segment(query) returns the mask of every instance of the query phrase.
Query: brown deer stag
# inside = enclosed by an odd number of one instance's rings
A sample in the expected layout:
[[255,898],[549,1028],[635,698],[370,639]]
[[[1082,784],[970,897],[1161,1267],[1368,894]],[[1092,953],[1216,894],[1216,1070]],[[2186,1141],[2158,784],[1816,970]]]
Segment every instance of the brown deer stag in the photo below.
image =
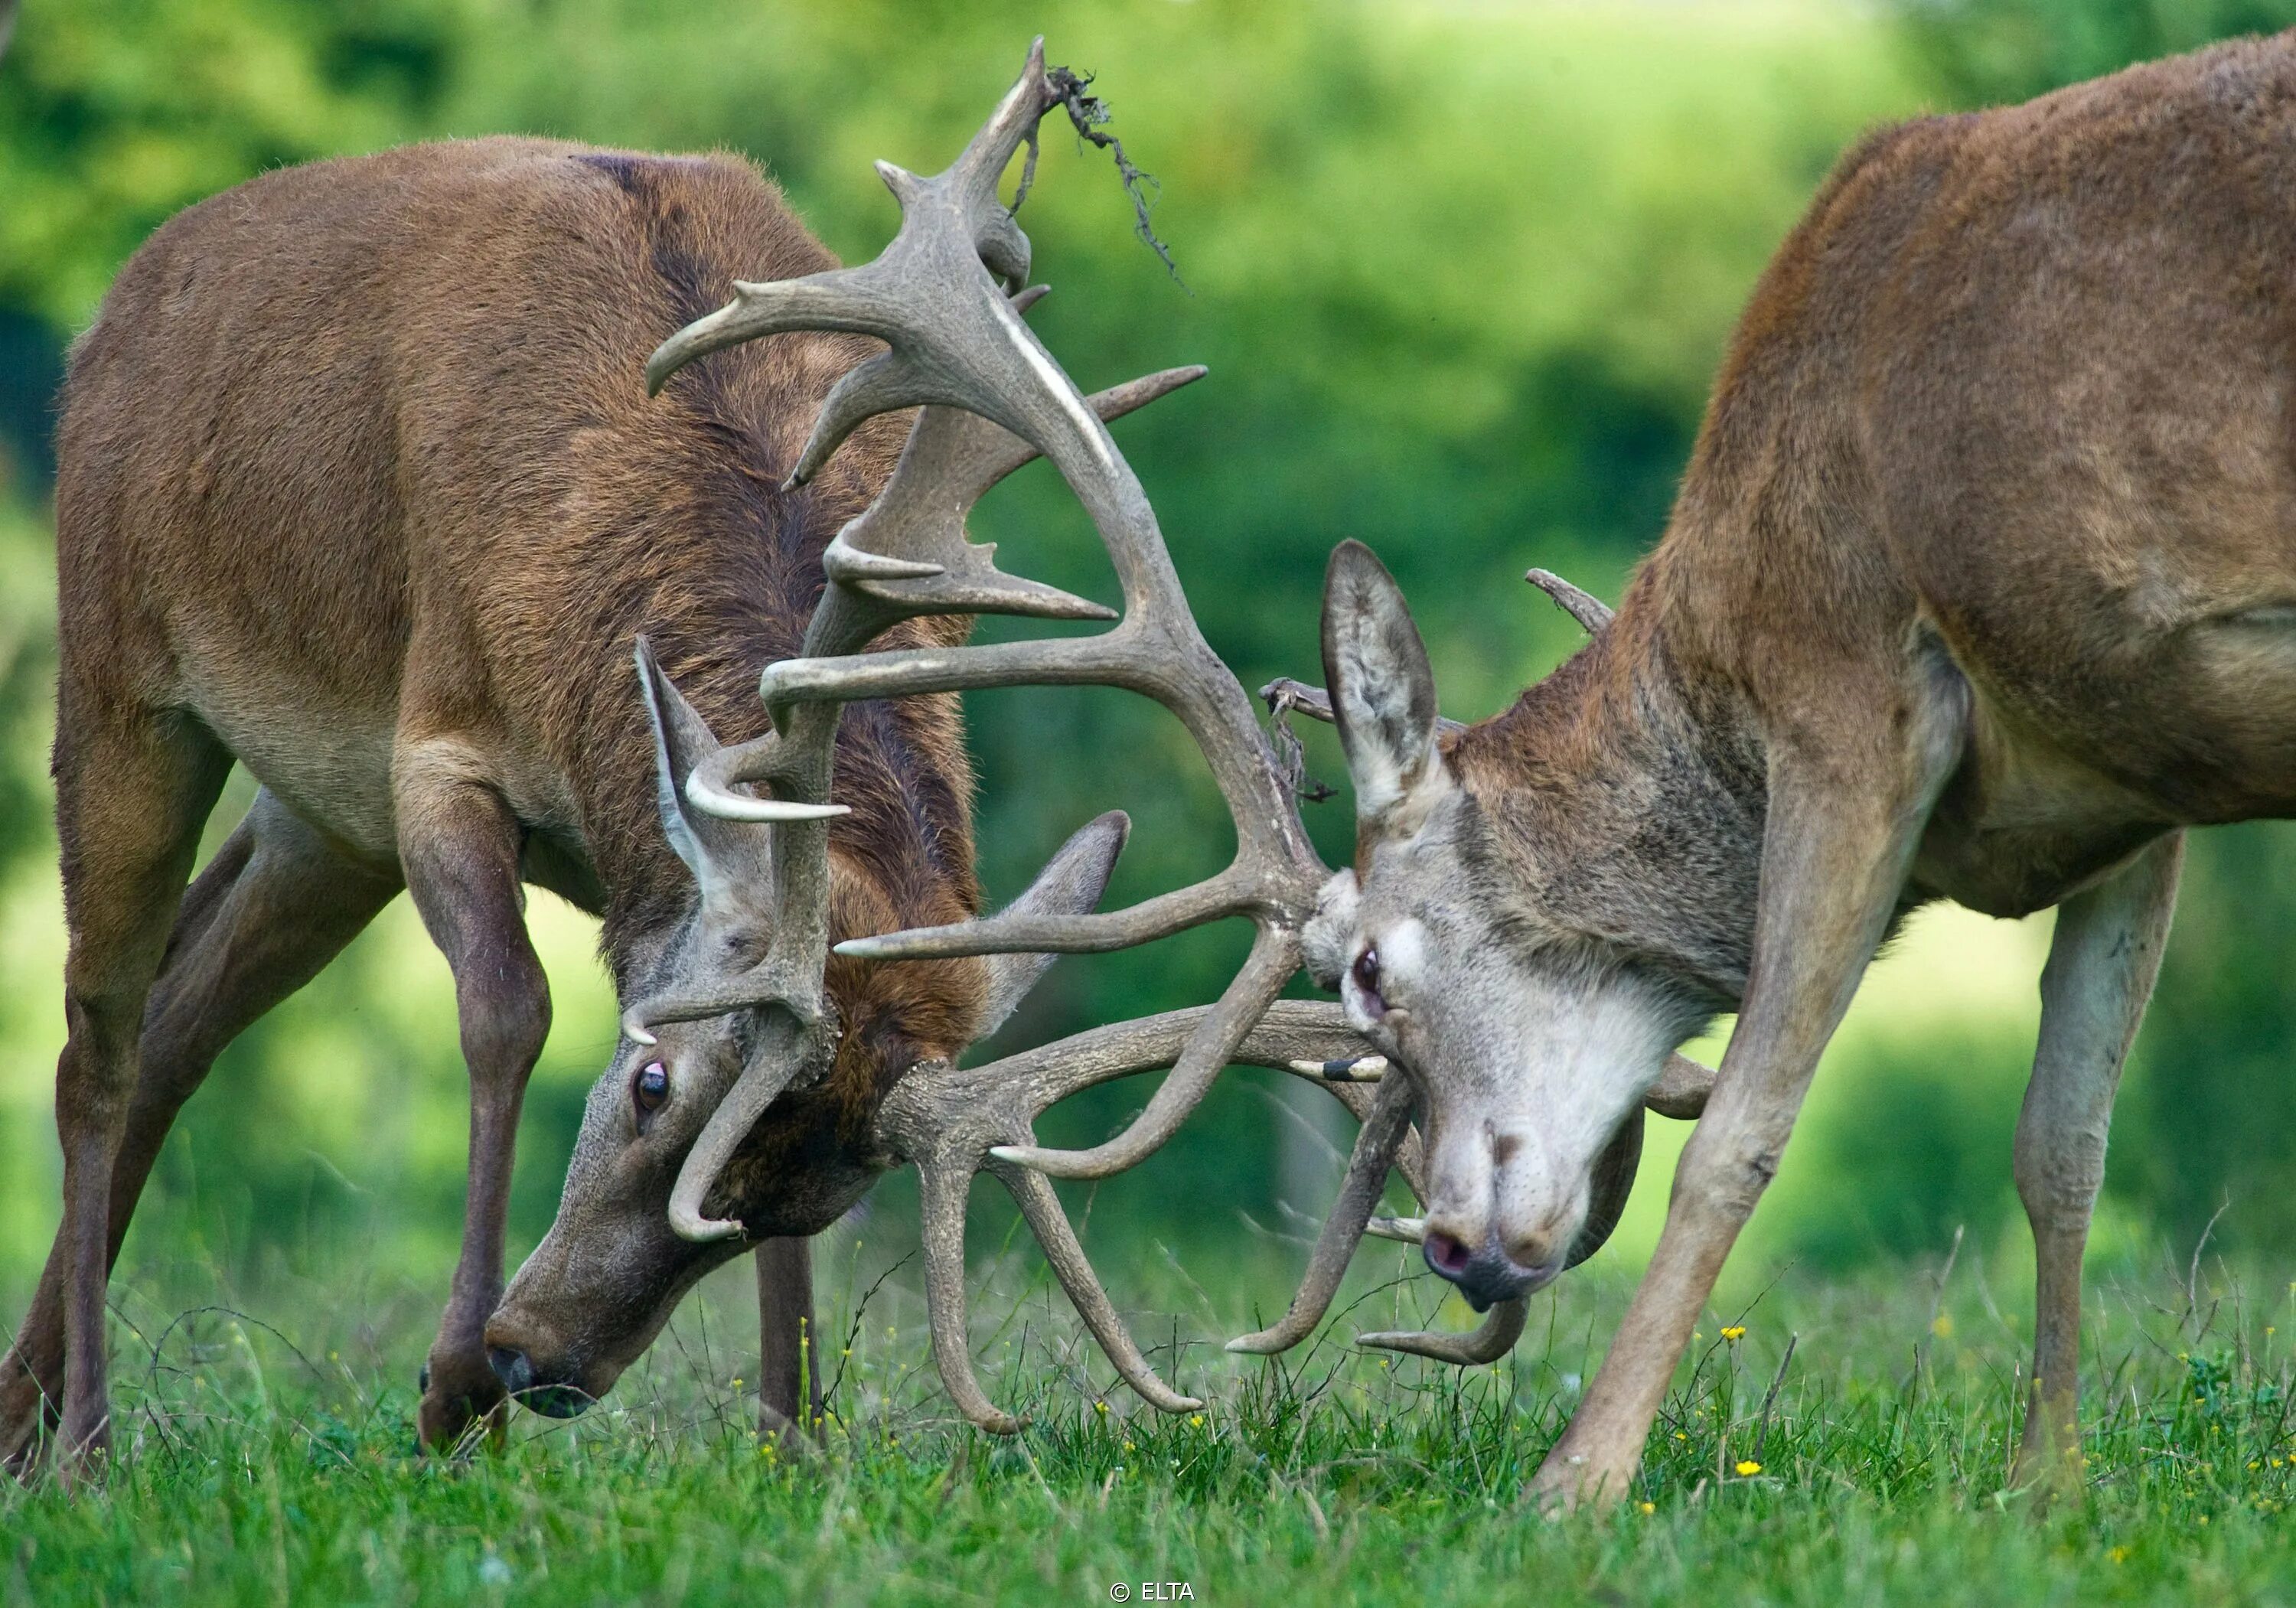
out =
[[[1392,1165],[1418,1180],[1410,1081],[1388,1079],[1334,1006],[1271,1001],[1300,964],[1302,931],[1330,875],[1308,846],[1292,792],[1242,689],[1197,631],[1144,491],[1100,421],[1200,371],[1177,371],[1086,399],[1021,321],[1029,250],[995,184],[1044,115],[1080,91],[1073,77],[1045,70],[1040,40],[1018,83],[951,169],[930,180],[880,164],[903,210],[897,238],[873,263],[780,283],[741,283],[733,303],[674,335],[648,365],[656,388],[708,355],[760,338],[826,327],[877,336],[890,349],[838,383],[791,475],[793,488],[822,470],[863,419],[919,406],[907,445],[882,496],[824,555],[829,584],[800,659],[767,667],[760,682],[774,732],[739,747],[674,746],[667,763],[700,816],[755,817],[769,805],[731,790],[748,783],[800,808],[828,802],[823,748],[846,701],[1031,683],[1113,685],[1152,696],[1174,712],[1200,746],[1229,807],[1239,846],[1233,863],[1212,879],[1117,913],[1086,914],[1122,837],[1120,820],[1087,826],[1017,905],[988,919],[841,943],[830,962],[816,884],[779,835],[818,832],[802,822],[774,826],[776,949],[748,980],[689,1006],[640,1008],[655,1021],[739,1005],[763,1013],[799,1061],[814,1013],[807,991],[825,963],[1000,955],[1114,950],[1226,916],[1250,919],[1258,934],[1250,957],[1219,1005],[1095,1030],[976,1069],[925,1062],[891,1087],[849,1153],[873,1168],[914,1162],[920,1173],[928,1300],[937,1364],[963,1412],[983,1429],[1010,1433],[1021,1421],[990,1403],[974,1378],[966,1349],[962,1222],[971,1178],[984,1168],[1012,1191],[1078,1310],[1126,1381],[1160,1407],[1198,1406],[1162,1383],[1128,1337],[1038,1168],[1096,1177],[1131,1166],[1166,1142],[1225,1064],[1241,1061],[1294,1071],[1333,1090],[1364,1122],[1341,1194],[1286,1319],[1237,1348],[1272,1351],[1304,1337],[1328,1306]],[[575,1412],[603,1391],[652,1333],[618,1288],[643,1273],[653,1218],[617,1180],[632,1120],[611,1076],[592,1103],[556,1222],[488,1325],[488,1341],[525,1400],[545,1412]],[[1079,617],[1109,612],[1004,573],[963,535],[965,513],[995,481],[1040,453],[1057,467],[1100,529],[1127,603],[1119,624],[1099,637],[854,653],[893,619],[957,610]],[[1070,1092],[1168,1065],[1175,1070],[1125,1135],[1078,1158],[1029,1148],[1033,1118]],[[1510,1300],[1473,1335],[1383,1333],[1365,1341],[1458,1362],[1490,1361],[1520,1335],[1523,1303]],[[1570,1251],[1582,1259],[1607,1236],[1633,1178],[1642,1129],[1628,1122],[1605,1151],[1596,1204]],[[1645,1095],[1652,1109],[1693,1115],[1712,1075],[1677,1059]],[[738,1158],[704,1188],[740,1207],[761,1179]],[[730,1227],[677,1211],[679,1232],[709,1238]],[[640,1022],[638,1059],[671,1046]],[[665,394],[715,381],[708,363]]]
[[1308,935],[1311,956],[1367,1038],[1409,1068],[1426,1100],[1427,1260],[1480,1303],[1517,1297],[1553,1278],[1587,1210],[1590,1167],[1675,1045],[1726,1009],[1740,1014],[1711,1101],[1680,1162],[1663,1237],[1609,1356],[1535,1484],[1552,1501],[1620,1497],[1718,1268],[1779,1162],[1811,1073],[1879,942],[1911,908],[1941,898],[2003,917],[2057,907],[2034,1070],[2015,1137],[2014,1177],[2038,1244],[2037,1346],[2014,1482],[2045,1490],[2076,1471],[2080,1267],[2118,1077],[2159,968],[2186,826],[2296,813],[2296,472],[2287,418],[2296,357],[2287,340],[2296,217],[2296,34],[2146,65],[2016,108],[1917,121],[1871,137],[1843,160],[1758,285],[1729,352],[1666,536],[1590,645],[1496,718],[1439,734],[1428,659],[1395,585],[1364,547],[1334,554],[1325,599],[1324,660],[1357,796],[1358,849]]
[[[522,883],[542,885],[603,918],[603,949],[620,997],[679,1026],[675,1053],[618,1054],[591,1103],[621,1120],[609,1154],[586,1152],[630,1225],[616,1311],[650,1336],[684,1290],[739,1243],[693,1232],[708,1181],[742,1140],[765,1316],[767,1414],[791,1412],[809,1278],[803,1239],[844,1210],[873,1173],[836,1164],[844,1139],[913,1062],[952,1058],[1007,1009],[1034,968],[964,960],[897,973],[847,964],[805,996],[843,1029],[800,1064],[757,1013],[718,1005],[774,943],[774,875],[809,874],[832,934],[961,919],[976,910],[967,765],[954,699],[856,705],[835,737],[836,810],[736,803],[791,823],[777,865],[760,830],[692,811],[675,785],[716,732],[757,737],[756,673],[798,649],[832,537],[886,481],[900,436],[879,423],[802,489],[781,489],[821,398],[873,349],[849,333],[799,335],[728,357],[662,403],[646,397],[640,362],[662,337],[730,294],[737,270],[803,275],[834,264],[748,164],[501,139],[420,147],[268,174],[170,221],[129,262],[72,357],[61,440],[58,503],[62,664],[54,770],[70,942],[57,1111],[64,1161],[64,1217],[30,1314],[0,1368],[0,1456],[28,1470],[53,1428],[72,1459],[108,1441],[104,1309],[107,1273],[170,1121],[230,1039],[317,972],[404,886],[452,967],[472,1095],[468,1210],[461,1259],[426,1371],[419,1427],[430,1443],[452,1442],[504,1399],[480,1333],[501,1292],[504,1208],[521,1093],[551,1020],[546,982],[522,926]],[[261,783],[248,816],[185,891],[202,825],[234,758]],[[939,650],[963,639],[967,619],[889,621],[879,646]],[[1078,874],[1043,896],[1092,901],[1109,856],[1104,826]],[[772,1089],[802,1086],[756,1124]]]

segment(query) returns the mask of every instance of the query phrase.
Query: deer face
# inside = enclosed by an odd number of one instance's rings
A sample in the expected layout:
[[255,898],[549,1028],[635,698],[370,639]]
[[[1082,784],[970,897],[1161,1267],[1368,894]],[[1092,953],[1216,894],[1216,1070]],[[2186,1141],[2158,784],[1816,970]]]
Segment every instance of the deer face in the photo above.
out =
[[[675,1196],[706,1130],[762,1062],[788,1054],[767,1010],[742,1008],[650,1029],[651,1042],[626,1041],[591,1092],[554,1225],[517,1275],[485,1330],[489,1357],[504,1384],[525,1404],[553,1416],[576,1414],[601,1396],[653,1340],[688,1289],[744,1247],[742,1238],[683,1231]],[[962,1008],[901,1010],[902,989],[873,994],[865,964],[840,961],[851,987],[840,989],[849,1030],[825,1083],[780,1094],[744,1135],[730,1167],[711,1172],[704,1227],[736,1221],[752,1235],[809,1235],[824,1229],[864,1194],[885,1165],[873,1140],[855,1141],[852,1101],[877,1096],[919,1064],[954,1061],[970,1041],[999,1027],[1054,957],[1022,953],[884,970],[938,975]],[[640,644],[639,666],[655,731],[662,826],[700,889],[690,919],[668,940],[647,992],[702,997],[746,974],[771,938],[768,834],[690,809],[681,782],[718,743]],[[1080,829],[1013,908],[1012,914],[1071,915],[1095,907],[1128,832],[1128,819],[1116,811]],[[955,1043],[911,1036],[927,1019],[945,1024]]]
[[1704,1010],[1623,950],[1575,930],[1546,908],[1496,848],[1487,813],[1438,748],[1435,689],[1424,647],[1395,582],[1367,548],[1349,542],[1334,553],[1327,581],[1322,637],[1326,677],[1358,804],[1357,864],[1331,879],[1304,937],[1311,970],[1340,993],[1352,1024],[1406,1071],[1419,1090],[1427,1160],[1426,1260],[1480,1308],[1543,1285],[1602,1243],[1622,1208],[1639,1149],[1641,1103],[1675,1046],[1696,1029]]
[[557,1215],[547,1235],[520,1269],[484,1332],[489,1359],[504,1384],[521,1404],[553,1416],[571,1416],[604,1394],[626,1367],[648,1348],[685,1293],[703,1276],[743,1248],[737,1239],[696,1243],[674,1232],[666,1208],[684,1157],[709,1112],[701,1107],[713,1087],[721,1092],[737,1076],[739,1047],[718,1023],[663,1030],[656,1046],[627,1046],[593,1087]]
[[[668,1209],[677,1180],[706,1124],[757,1059],[787,1053],[759,1010],[737,1010],[651,1029],[649,1043],[626,1038],[589,1095],[555,1222],[519,1272],[487,1327],[486,1341],[497,1374],[523,1403],[554,1415],[577,1412],[603,1393],[653,1339],[688,1288],[742,1248],[739,1239],[696,1240],[678,1234]],[[702,995],[739,977],[763,955],[771,936],[771,871],[767,833],[746,824],[723,822],[690,808],[682,782],[719,744],[640,642],[636,661],[654,734],[660,818],[671,846],[698,886],[688,917],[662,940],[644,981],[648,995]],[[775,1217],[788,1202],[735,1202],[741,1219]],[[825,1223],[857,1196],[870,1175],[857,1167],[859,1181],[842,1202],[830,1202]]]

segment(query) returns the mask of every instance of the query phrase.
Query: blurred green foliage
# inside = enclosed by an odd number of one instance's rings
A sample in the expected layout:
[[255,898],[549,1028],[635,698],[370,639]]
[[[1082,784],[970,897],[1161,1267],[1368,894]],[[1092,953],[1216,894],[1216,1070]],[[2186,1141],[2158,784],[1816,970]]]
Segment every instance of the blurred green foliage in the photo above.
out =
[[[1042,25],[1054,61],[1095,70],[1133,154],[1162,182],[1155,226],[1177,255],[1185,291],[1139,243],[1106,159],[1054,135],[1023,219],[1057,293],[1037,319],[1050,345],[1088,387],[1180,361],[1210,363],[1211,379],[1119,429],[1159,511],[1207,633],[1245,682],[1312,672],[1324,555],[1344,535],[1370,540],[1400,575],[1427,628],[1447,711],[1485,715],[1573,647],[1576,629],[1515,578],[1538,562],[1609,595],[1659,533],[1720,350],[1742,296],[1839,151],[1872,124],[1923,109],[2013,98],[2224,32],[2296,19],[2291,4],[1961,0],[1884,11],[1793,0],[1702,5],[1126,0],[1052,18],[1005,0],[705,0],[668,8],[633,0],[33,0],[0,70],[0,950],[12,980],[0,1005],[0,1294],[10,1309],[44,1251],[55,1206],[47,1069],[61,1041],[60,935],[44,759],[53,660],[46,430],[62,351],[127,253],[174,209],[274,165],[416,139],[523,130],[652,149],[737,148],[764,162],[833,250],[872,254],[894,218],[868,160],[936,168],[975,126]],[[238,1045],[187,1114],[135,1243],[147,1258],[184,1250],[253,1277],[272,1259],[362,1255],[390,1275],[441,1286],[460,1210],[463,1098],[446,972],[402,904],[318,982]],[[1959,918],[1880,970],[1821,1083],[1807,1134],[1758,1226],[1766,1244],[1841,1261],[1996,1229],[2013,1212],[2006,1161],[2042,934]],[[2242,1230],[2276,1228],[2296,1123],[2256,1120],[2247,1101],[2296,1041],[2271,942],[2296,923],[2283,834],[2251,828],[2202,849],[2114,1164],[2132,1220],[2189,1233],[2230,1187]],[[1214,868],[1229,850],[1223,815],[1177,726],[1118,693],[1043,688],[974,700],[986,878],[1007,896],[1075,823],[1121,804],[1139,824],[1116,893],[1129,898]],[[1165,1157],[1100,1191],[1099,1220],[1185,1241],[1319,1207],[1324,1165],[1286,1092],[1237,1074]],[[614,1030],[586,923],[537,898],[537,921],[558,993],[558,1026],[530,1096],[513,1225],[514,1251],[547,1222],[583,1092]],[[1241,950],[1234,931],[1056,967],[1012,1038],[1208,997]],[[1103,597],[1113,590],[1081,512],[1041,466],[994,496],[975,521],[1020,571]],[[1114,1090],[1046,1120],[1064,1140],[1104,1132],[1139,1096]],[[1654,1159],[1623,1244],[1655,1226],[1664,1168]],[[1343,853],[1348,825],[1338,804],[1311,823],[1330,856]],[[1310,764],[1331,775],[1337,751],[1314,734]]]

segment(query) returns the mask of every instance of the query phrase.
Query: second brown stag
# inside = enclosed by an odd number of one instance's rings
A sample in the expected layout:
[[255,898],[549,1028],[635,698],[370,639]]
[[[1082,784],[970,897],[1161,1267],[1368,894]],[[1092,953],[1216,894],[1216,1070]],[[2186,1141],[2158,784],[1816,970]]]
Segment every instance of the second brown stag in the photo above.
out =
[[1308,947],[1361,1030],[1413,1070],[1428,1103],[1428,1260],[1480,1301],[1518,1295],[1552,1278],[1587,1207],[1589,1166],[1674,1045],[1722,1010],[1740,1013],[1710,1104],[1680,1162],[1664,1234],[1613,1348],[1536,1482],[1547,1499],[1620,1497],[1722,1261],[1779,1164],[1812,1071],[1880,942],[1909,909],[1941,898],[2004,917],[2057,907],[2032,1077],[2015,1136],[2014,1177],[2038,1244],[2037,1341],[2016,1485],[2075,1479],[2080,1272],[2117,1079],[2159,968],[2187,826],[2296,813],[2296,473],[2286,403],[2296,384],[2289,267],[2296,240],[2296,35],[2144,66],[2016,108],[1920,121],[1873,136],[1845,159],[1763,277],[1733,341],[1666,537],[1588,647],[1501,715],[1454,734],[1438,732],[1428,658],[1393,581],[1361,546],[1336,554],[1326,588],[1324,655],[1357,795],[1357,863],[1329,889]]
[[[172,1119],[232,1038],[318,972],[404,887],[451,965],[472,1094],[468,1223],[419,1409],[425,1439],[452,1442],[526,1380],[480,1338],[499,1293],[514,1127],[552,1010],[521,912],[529,882],[603,917],[603,951],[621,998],[662,1028],[618,1052],[592,1095],[591,1190],[624,1205],[611,1276],[578,1292],[627,1360],[697,1277],[743,1242],[694,1230],[706,1191],[759,1239],[769,1412],[792,1413],[808,1284],[803,1237],[837,1217],[874,1177],[855,1144],[882,1093],[914,1063],[952,1058],[1007,1009],[1032,967],[970,958],[900,972],[816,962],[809,995],[843,1030],[815,1063],[793,1067],[757,1012],[707,1004],[750,971],[776,938],[767,829],[692,810],[677,785],[718,743],[762,733],[755,676],[800,647],[832,535],[882,488],[901,439],[878,423],[801,489],[782,488],[824,397],[873,349],[852,334],[813,333],[744,349],[660,402],[645,394],[644,355],[729,294],[737,273],[809,274],[834,265],[762,177],[738,160],[660,158],[529,140],[425,146],[269,174],[170,221],[129,262],[71,359],[60,446],[61,682],[55,769],[70,944],[57,1112],[65,1158],[64,1218],[30,1313],[0,1369],[0,1456],[28,1468],[53,1432],[74,1456],[106,1443],[105,1282]],[[975,913],[969,773],[953,699],[853,707],[833,745],[839,809],[800,811],[785,830],[820,886],[825,927],[837,937]],[[251,809],[185,890],[203,825],[234,759],[261,783]],[[1100,826],[1042,897],[1092,902],[1114,845]],[[879,646],[951,645],[969,626],[955,616],[891,623]],[[755,1126],[760,1078],[780,1088],[804,1072]]]

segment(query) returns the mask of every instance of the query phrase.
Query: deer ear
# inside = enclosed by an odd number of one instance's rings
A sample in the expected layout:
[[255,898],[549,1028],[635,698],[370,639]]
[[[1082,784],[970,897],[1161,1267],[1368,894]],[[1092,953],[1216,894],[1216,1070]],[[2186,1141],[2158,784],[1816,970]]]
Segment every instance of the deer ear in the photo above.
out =
[[[1070,837],[1025,892],[1014,900],[1004,914],[1082,915],[1096,909],[1129,833],[1129,818],[1123,811],[1111,811],[1093,820]],[[989,956],[990,980],[986,1010],[978,1037],[986,1038],[1009,1017],[1056,956],[1050,954],[1027,953]]]
[[737,824],[725,822],[693,809],[685,796],[685,783],[697,764],[718,751],[720,745],[701,716],[678,691],[656,660],[644,635],[636,639],[635,658],[654,741],[658,808],[664,832],[676,853],[695,876],[706,904],[719,904],[735,893],[736,869],[754,849]]
[[1334,550],[1327,572],[1322,623],[1322,655],[1334,718],[1345,751],[1356,795],[1358,821],[1367,823],[1386,817],[1405,800],[1440,784],[1443,773],[1435,741],[1438,724],[1436,688],[1426,651],[1399,587],[1369,547],[1350,539]]

